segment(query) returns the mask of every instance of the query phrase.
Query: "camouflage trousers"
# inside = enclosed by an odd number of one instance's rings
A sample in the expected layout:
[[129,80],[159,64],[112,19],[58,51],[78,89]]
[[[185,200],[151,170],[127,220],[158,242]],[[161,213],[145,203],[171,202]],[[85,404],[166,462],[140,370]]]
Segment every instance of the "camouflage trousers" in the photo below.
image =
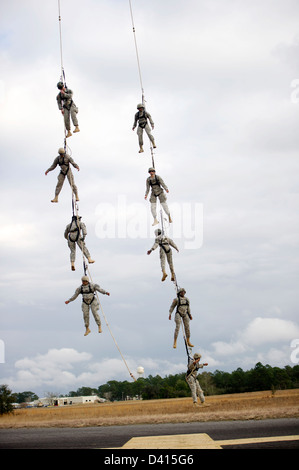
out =
[[194,403],[197,403],[197,397],[199,397],[202,404],[203,403],[205,402],[205,399],[203,391],[199,384],[198,380],[191,375],[189,375],[186,379],[191,391],[192,397]]
[[176,340],[178,336],[181,324],[181,319],[183,322],[184,327],[185,331],[185,334],[187,338],[190,338],[190,323],[188,314],[182,314],[182,315],[177,312],[175,315],[175,320],[176,326],[174,335],[174,339]]
[[66,175],[64,175],[64,174],[60,172],[57,178],[58,181],[56,186],[55,193],[55,197],[59,195],[63,186],[65,179],[66,176],[73,191],[77,199],[78,197],[78,191],[77,187],[74,182],[74,179],[73,174],[70,168],[69,169]]
[[68,245],[70,249],[70,260],[73,264],[75,262],[76,256],[76,243],[82,252],[82,248],[83,249],[83,253],[86,258],[89,259],[90,257],[90,255],[89,251],[82,240],[78,239],[78,241],[74,242],[68,239]]
[[159,198],[161,205],[167,215],[170,216],[170,213],[164,192],[163,191],[160,195],[156,196],[153,194],[152,193],[150,198],[151,208],[152,217],[157,218],[157,197]]
[[88,305],[84,302],[82,302],[82,307],[84,322],[86,328],[89,327],[89,321],[90,313],[89,315],[90,309],[92,313],[96,323],[99,326],[101,326],[101,322],[100,317],[98,313],[99,308],[99,304],[96,298],[95,298],[92,303]]
[[70,120],[71,118],[74,126],[79,126],[77,117],[78,107],[77,109],[76,105],[72,104],[70,110],[66,109],[68,108],[63,108],[64,112],[63,117],[64,115],[64,121],[65,127],[69,132],[70,128]]
[[161,247],[160,250],[160,260],[161,268],[162,272],[165,272],[166,264],[166,258],[171,272],[173,274],[174,274],[174,270],[172,254],[172,250],[170,248],[170,250],[167,254]]
[[151,133],[150,127],[147,123],[146,126],[143,128],[139,126],[138,126],[137,130],[137,134],[140,147],[143,146],[143,129],[146,132],[151,142],[154,144],[154,138],[152,134]]

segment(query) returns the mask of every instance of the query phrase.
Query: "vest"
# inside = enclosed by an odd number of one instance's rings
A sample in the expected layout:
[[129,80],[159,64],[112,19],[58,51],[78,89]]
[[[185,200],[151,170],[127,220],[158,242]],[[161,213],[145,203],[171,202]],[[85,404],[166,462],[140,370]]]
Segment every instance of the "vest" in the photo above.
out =
[[81,293],[82,295],[85,294],[93,293],[94,295],[91,301],[87,302],[84,298],[83,296],[82,298],[83,302],[88,305],[92,305],[90,304],[94,301],[95,297],[95,292],[91,287],[89,282],[88,286],[89,290],[88,292],[85,291],[84,293],[83,289],[83,285],[81,285]]

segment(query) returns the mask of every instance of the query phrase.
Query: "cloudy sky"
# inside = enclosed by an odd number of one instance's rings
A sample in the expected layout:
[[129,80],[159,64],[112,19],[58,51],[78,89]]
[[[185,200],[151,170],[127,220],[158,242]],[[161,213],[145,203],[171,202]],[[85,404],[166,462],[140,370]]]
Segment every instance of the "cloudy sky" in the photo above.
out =
[[[176,291],[170,277],[162,284],[158,250],[147,256],[155,238],[149,204],[144,198],[146,173],[152,162],[149,144],[145,136],[145,153],[139,156],[136,131],[132,132],[133,116],[142,97],[129,4],[127,0],[61,0],[63,66],[68,86],[73,90],[81,132],[68,139],[69,150],[81,171],[73,170],[80,197],[79,211],[88,229],[86,244],[96,262],[89,267],[91,277],[112,295],[99,297],[110,331],[100,310],[104,330],[100,336],[91,316],[91,334],[85,338],[80,298],[66,306],[65,302],[79,285],[83,270],[81,253],[77,253],[76,272],[70,271],[69,252],[63,233],[72,216],[71,191],[66,181],[57,204],[52,204],[58,169],[44,176],[64,141],[63,121],[56,104],[57,84],[61,74],[58,10],[57,0],[37,0],[1,2],[0,43],[1,246],[0,382],[8,384],[13,391],[31,390],[41,396],[50,391],[63,394],[82,386],[96,387],[110,380],[131,380],[126,365],[136,378],[138,365],[145,368],[145,375],[169,375],[186,370],[186,352],[181,334],[176,351],[172,348],[174,321],[168,319],[168,311]],[[173,253],[178,284],[186,289],[192,310],[191,341],[209,364],[208,371],[253,368],[258,361],[275,366],[295,365],[291,358],[299,334],[298,297],[299,43],[298,0],[187,0],[132,0],[132,6],[146,106],[155,123],[155,168],[169,187],[168,201],[173,217],[173,225],[164,227],[181,251]]]

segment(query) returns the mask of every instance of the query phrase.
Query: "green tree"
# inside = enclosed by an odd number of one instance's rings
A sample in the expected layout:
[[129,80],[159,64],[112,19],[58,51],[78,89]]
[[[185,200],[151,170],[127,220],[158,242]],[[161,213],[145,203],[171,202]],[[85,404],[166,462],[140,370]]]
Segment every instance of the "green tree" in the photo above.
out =
[[14,396],[13,396],[11,391],[8,387],[7,385],[1,385],[0,388],[0,415],[2,415],[6,413],[9,413],[13,411],[13,407],[12,404],[14,401]]

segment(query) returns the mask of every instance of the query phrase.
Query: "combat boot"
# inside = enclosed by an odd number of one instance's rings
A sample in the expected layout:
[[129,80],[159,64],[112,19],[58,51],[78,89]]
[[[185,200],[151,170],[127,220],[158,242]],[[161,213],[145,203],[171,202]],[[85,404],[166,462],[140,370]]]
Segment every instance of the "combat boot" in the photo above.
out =
[[86,332],[85,330],[84,336],[86,336],[91,333],[91,331],[87,326],[86,328]]
[[102,330],[101,325],[99,325],[98,330],[99,333],[102,333]]
[[174,339],[173,348],[175,349],[177,346],[177,339],[176,338]]
[[154,141],[153,142],[153,148],[156,148],[156,145]]
[[95,261],[90,258],[88,258],[88,262],[91,264],[95,262]]
[[71,264],[71,270],[74,271],[75,271],[75,266],[73,261]]
[[72,136],[72,134],[70,130],[69,129],[67,134],[66,137],[67,139],[68,137]]
[[78,126],[76,126],[73,132],[75,133],[80,132],[80,130]]
[[152,226],[159,224],[159,221],[155,218],[153,223]]
[[192,348],[193,346],[194,348],[194,345],[190,343],[190,337],[188,337],[187,340],[187,345]]
[[53,203],[58,203],[58,196],[55,196],[53,200],[50,201]]
[[175,274],[176,273],[172,272],[171,281],[175,281]]
[[172,220],[170,214],[169,217],[169,223],[172,223]]
[[163,270],[163,275],[161,280],[162,282],[165,281],[166,277],[168,276],[166,272],[164,271]]
[[144,151],[142,146],[141,145],[140,148],[139,153],[145,152]]

